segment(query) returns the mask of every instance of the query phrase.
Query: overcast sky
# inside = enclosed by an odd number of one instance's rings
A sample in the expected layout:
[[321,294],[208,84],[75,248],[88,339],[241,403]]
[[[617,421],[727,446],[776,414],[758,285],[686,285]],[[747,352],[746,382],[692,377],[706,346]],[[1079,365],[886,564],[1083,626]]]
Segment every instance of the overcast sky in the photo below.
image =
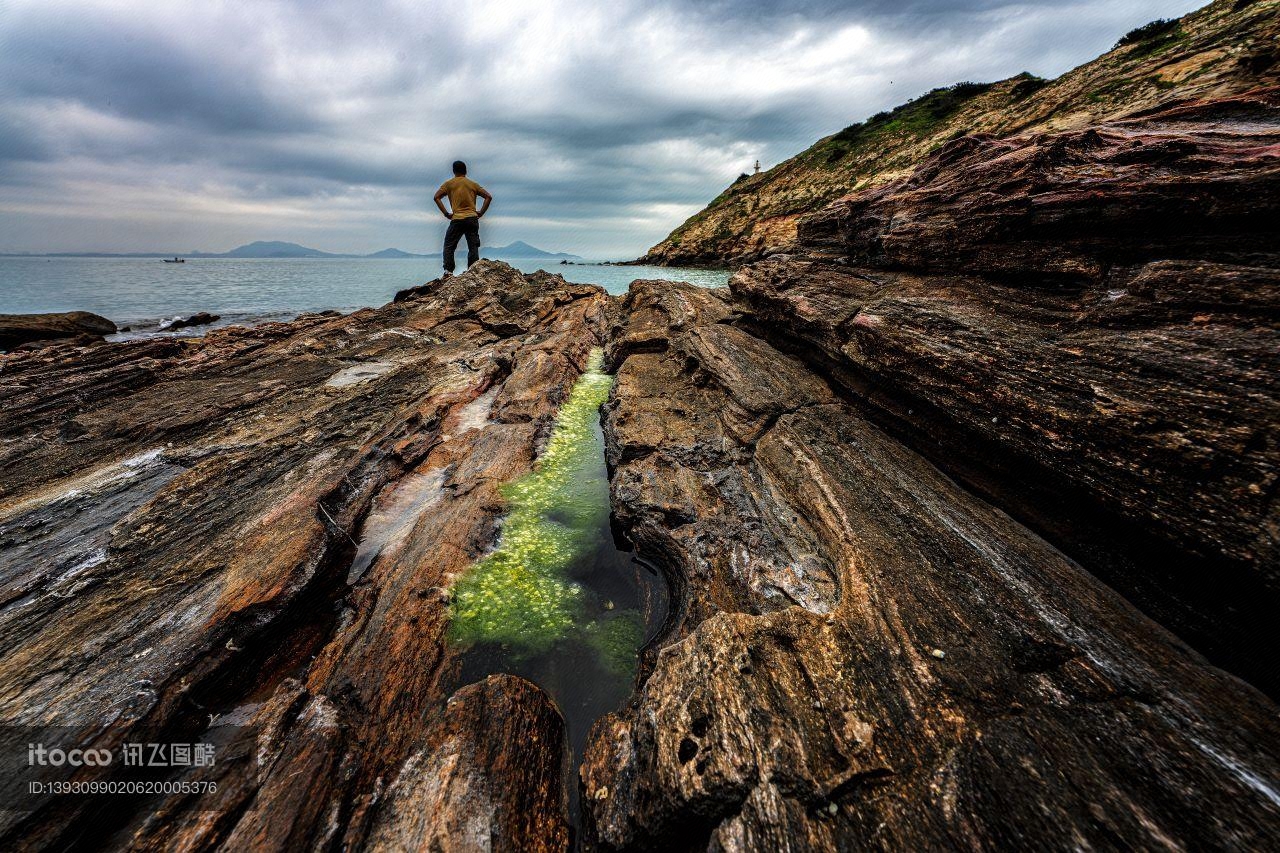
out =
[[282,239],[333,251],[436,250],[445,224],[430,199],[456,157],[497,197],[483,236],[491,246],[516,240],[596,258],[635,257],[704,205],[757,159],[767,168],[825,135],[942,84],[1001,79],[1025,70],[1052,77],[1104,51],[1131,27],[1202,5],[1178,0],[873,0],[867,2],[551,0],[512,2],[213,0],[0,0],[0,251],[222,251],[256,239]]

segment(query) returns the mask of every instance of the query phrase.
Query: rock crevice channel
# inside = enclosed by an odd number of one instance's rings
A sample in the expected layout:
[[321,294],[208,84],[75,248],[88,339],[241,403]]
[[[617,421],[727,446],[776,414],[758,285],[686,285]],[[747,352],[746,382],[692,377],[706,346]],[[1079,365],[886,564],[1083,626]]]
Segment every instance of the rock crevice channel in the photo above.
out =
[[162,341],[50,345],[0,362],[0,643],[0,698],[7,723],[60,728],[82,746],[166,738],[219,741],[219,762],[181,776],[218,781],[217,796],[177,795],[114,803],[39,797],[0,817],[6,849],[365,849],[1267,849],[1280,833],[1280,712],[1270,655],[1276,644],[1277,322],[1280,102],[1272,89],[1062,132],[947,142],[903,180],[867,189],[800,220],[796,253],[740,269],[726,289],[637,280],[624,297],[488,261],[373,310]]

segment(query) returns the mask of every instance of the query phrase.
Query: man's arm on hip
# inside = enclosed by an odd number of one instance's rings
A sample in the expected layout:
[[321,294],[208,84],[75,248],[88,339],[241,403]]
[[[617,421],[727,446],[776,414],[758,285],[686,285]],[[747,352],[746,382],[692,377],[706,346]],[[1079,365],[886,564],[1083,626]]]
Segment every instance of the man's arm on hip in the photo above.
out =
[[452,219],[452,215],[445,207],[442,202],[442,199],[446,197],[448,193],[447,189],[442,186],[437,192],[434,197],[434,200],[441,213],[448,219]]

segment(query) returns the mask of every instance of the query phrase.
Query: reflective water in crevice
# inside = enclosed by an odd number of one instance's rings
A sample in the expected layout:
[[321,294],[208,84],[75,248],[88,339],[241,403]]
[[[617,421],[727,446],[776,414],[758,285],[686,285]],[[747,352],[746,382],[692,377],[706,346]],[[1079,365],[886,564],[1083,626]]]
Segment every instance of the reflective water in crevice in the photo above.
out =
[[[575,770],[580,765],[589,729],[602,715],[620,708],[631,694],[637,669],[637,652],[660,630],[668,610],[668,591],[663,575],[616,542],[610,526],[610,504],[599,410],[613,379],[601,372],[598,351],[559,413],[552,436],[533,473],[504,487],[509,506],[496,548],[455,583],[452,593],[450,637],[462,650],[451,690],[500,672],[521,676],[541,686],[554,698],[564,717]],[[577,779],[570,779],[571,812],[577,820]]]

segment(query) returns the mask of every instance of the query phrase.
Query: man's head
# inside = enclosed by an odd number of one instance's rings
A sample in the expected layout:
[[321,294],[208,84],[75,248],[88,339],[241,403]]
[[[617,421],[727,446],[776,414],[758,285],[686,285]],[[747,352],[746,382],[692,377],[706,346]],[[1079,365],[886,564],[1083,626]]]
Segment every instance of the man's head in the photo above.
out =
[[460,160],[454,162],[452,165],[453,174],[456,176],[464,176],[467,172],[466,163]]

